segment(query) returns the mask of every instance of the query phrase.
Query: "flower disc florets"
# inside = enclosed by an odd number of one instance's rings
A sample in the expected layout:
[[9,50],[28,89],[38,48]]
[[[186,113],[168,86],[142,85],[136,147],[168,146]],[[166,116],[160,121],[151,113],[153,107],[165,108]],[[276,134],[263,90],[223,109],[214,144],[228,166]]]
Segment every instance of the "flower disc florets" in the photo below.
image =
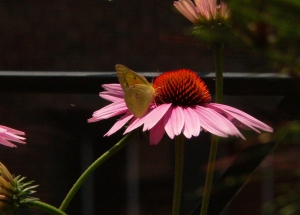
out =
[[188,69],[181,69],[179,70],[166,72],[157,77],[154,82],[153,87],[155,88],[156,94],[155,103],[159,105],[160,104],[172,103],[172,105],[184,107],[189,107],[195,105],[200,105],[211,102],[211,97],[206,85],[202,79],[198,77],[196,73]]

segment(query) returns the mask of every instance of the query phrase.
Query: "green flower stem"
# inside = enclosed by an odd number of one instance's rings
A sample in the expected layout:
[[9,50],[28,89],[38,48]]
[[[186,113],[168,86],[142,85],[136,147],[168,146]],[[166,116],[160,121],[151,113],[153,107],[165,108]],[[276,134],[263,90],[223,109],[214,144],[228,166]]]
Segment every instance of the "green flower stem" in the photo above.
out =
[[180,213],[181,194],[182,190],[183,171],[184,157],[184,138],[183,134],[178,135],[180,136],[175,136],[175,171],[174,190],[172,215],[179,215]]
[[207,168],[207,172],[205,184],[204,189],[202,204],[200,215],[207,215],[208,208],[210,195],[211,191],[213,178],[215,166],[217,152],[218,146],[218,137],[214,135],[212,135],[212,139],[211,144],[209,159]]
[[67,195],[61,205],[59,209],[62,211],[65,211],[73,197],[81,186],[86,180],[98,167],[100,165],[109,158],[117,152],[124,147],[136,136],[137,132],[136,129],[128,134],[111,148],[97,159],[94,163],[89,166],[84,173],[80,176]]
[[[210,195],[211,191],[214,172],[218,145],[218,137],[214,135],[212,135],[210,152],[207,170],[207,172],[204,190],[202,204],[200,215],[207,215],[208,208]],[[215,63],[216,75],[216,86],[215,99],[216,103],[222,103],[223,95],[223,65],[222,52],[222,48],[223,44],[220,42],[214,44]]]
[[48,214],[57,215],[65,215],[67,214],[57,208],[43,202],[39,201],[33,201],[27,204],[30,207],[35,208],[48,213]]

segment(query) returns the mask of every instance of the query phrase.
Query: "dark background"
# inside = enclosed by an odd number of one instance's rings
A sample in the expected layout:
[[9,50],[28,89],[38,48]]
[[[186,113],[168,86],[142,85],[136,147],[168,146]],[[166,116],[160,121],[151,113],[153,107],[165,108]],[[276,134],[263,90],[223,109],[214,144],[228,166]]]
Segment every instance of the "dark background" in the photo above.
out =
[[[196,39],[189,34],[192,24],[174,9],[172,1],[153,0],[73,1],[60,0],[48,1],[4,1],[0,1],[0,70],[13,72],[44,71],[114,71],[114,64],[121,63],[136,71],[161,72],[185,67],[203,73],[214,72],[214,59],[210,44]],[[109,103],[98,97],[98,90],[91,94],[81,93],[66,93],[67,89],[60,93],[38,93],[31,89],[29,78],[18,80],[25,81],[24,91],[0,93],[0,123],[26,132],[27,144],[12,150],[0,145],[0,161],[4,163],[12,173],[23,175],[39,184],[35,196],[46,202],[58,207],[74,182],[88,165],[121,139],[123,130],[110,137],[103,137],[118,117],[87,125],[86,120],[91,117],[92,113]],[[146,138],[138,137],[136,141],[124,149],[99,168],[94,174],[86,187],[77,194],[67,210],[67,214],[171,214],[173,183],[173,141],[166,137],[158,146],[150,146]],[[297,16],[300,7],[296,0],[287,2],[258,0],[254,1],[228,1],[232,9],[232,24],[234,32],[240,36],[224,44],[224,72],[244,73],[249,72],[257,73],[282,72],[297,75],[299,42],[299,28]],[[287,175],[290,165],[295,173],[299,162],[296,145],[279,153],[279,159],[268,158],[223,214],[263,214],[270,209],[265,207],[270,202],[276,202],[275,190],[283,183],[274,186],[276,179],[281,180],[275,172],[287,177],[282,182],[299,181],[299,175]],[[189,214],[200,199],[205,176],[205,169],[208,158],[210,136],[203,131],[199,138],[192,138],[186,145],[186,159],[182,214]],[[275,128],[287,122],[277,112],[277,106],[285,95],[281,94],[260,95],[259,89],[254,81],[241,91],[237,87],[235,96],[225,96],[224,103],[241,109]],[[216,178],[230,165],[238,152],[252,145],[265,143],[266,139],[274,137],[264,134],[258,135],[254,132],[243,131],[248,141],[232,138],[221,140],[218,158]],[[137,212],[130,212],[129,203],[131,198],[137,198],[138,205]],[[286,105],[293,112],[298,106],[293,102],[298,100],[294,99]],[[251,95],[246,93],[247,88],[256,88],[258,92]],[[99,84],[107,83],[112,79],[103,77]],[[265,88],[279,88],[283,86],[266,85]],[[52,92],[56,92],[56,84],[54,80]],[[34,214],[23,210],[19,214]],[[133,197],[136,187],[138,195]],[[296,119],[295,114],[291,119]],[[0,76],[6,81],[6,77]]]
[[[118,0],[108,1],[103,0],[73,1],[0,1],[0,70],[20,70],[25,71],[32,70],[55,71],[113,71],[115,63],[120,63],[138,71],[164,71],[187,67],[193,70],[209,72],[214,72],[213,56],[209,43],[198,41],[189,35],[192,23],[182,16],[175,8],[172,1],[148,0],[144,1],[130,0],[122,1]],[[257,71],[266,72],[266,66],[260,56],[254,55],[235,41],[234,44],[226,44],[224,54],[226,58],[224,63],[226,72]]]

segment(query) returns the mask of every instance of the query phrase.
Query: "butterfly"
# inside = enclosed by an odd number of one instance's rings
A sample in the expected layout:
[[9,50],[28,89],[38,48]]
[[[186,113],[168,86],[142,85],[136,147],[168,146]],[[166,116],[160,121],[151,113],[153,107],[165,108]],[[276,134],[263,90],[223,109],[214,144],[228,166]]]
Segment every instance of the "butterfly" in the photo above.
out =
[[115,67],[120,84],[124,93],[124,98],[126,105],[130,111],[135,117],[140,118],[146,113],[150,105],[153,101],[155,97],[155,90],[153,86],[141,75],[140,75],[121,64],[117,64]]

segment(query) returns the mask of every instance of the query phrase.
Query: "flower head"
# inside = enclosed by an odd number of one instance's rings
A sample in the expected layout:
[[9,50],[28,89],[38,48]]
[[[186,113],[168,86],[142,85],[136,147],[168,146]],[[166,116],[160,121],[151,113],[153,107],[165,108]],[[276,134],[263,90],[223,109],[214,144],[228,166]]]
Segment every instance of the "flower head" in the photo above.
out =
[[21,131],[17,130],[1,125],[0,126],[0,144],[2,144],[9,147],[15,147],[17,146],[13,144],[9,141],[13,141],[19,143],[26,144],[24,143],[26,142],[22,141],[26,139],[17,135],[25,135],[25,133]]
[[34,181],[27,182],[23,182],[25,178],[26,177],[16,176],[18,177],[13,177],[7,168],[0,162],[0,213],[3,214],[15,214],[16,209],[20,207],[26,208],[27,204],[28,203],[37,200],[37,198],[30,197],[28,196],[36,192],[32,190],[38,186],[33,186],[27,187]]
[[124,114],[104,136],[108,136],[114,133],[120,129],[129,121],[131,122],[123,134],[127,133],[143,125],[143,131],[150,130],[150,144],[157,144],[162,138],[165,133],[172,139],[179,134],[183,133],[186,138],[190,138],[193,136],[198,136],[202,130],[207,131],[213,134],[221,137],[236,136],[240,137],[244,139],[244,137],[237,128],[234,123],[238,121],[237,125],[242,125],[257,132],[261,132],[257,129],[272,132],[272,128],[260,121],[240,110],[229,106],[210,102],[211,98],[205,83],[198,76],[195,72],[187,69],[166,72],[157,77],[153,84],[156,94],[154,102],[150,106],[145,115],[140,118],[135,117],[128,109],[124,100],[124,94],[119,84],[107,84],[102,86],[106,91],[99,93],[101,97],[113,103],[95,112],[88,122],[95,122],[115,116]]
[[180,13],[181,13],[188,19],[195,24],[210,21],[222,22],[228,19],[230,12],[226,4],[221,0],[220,5],[217,5],[217,0],[194,0],[195,4],[192,1],[188,0],[180,0],[174,2],[174,5]]
[[230,11],[225,3],[221,0],[219,5],[217,5],[217,0],[194,0],[195,4],[190,0],[180,0],[174,2],[174,5],[180,13],[184,15],[188,19],[195,24],[192,33],[194,35],[199,39],[212,42],[219,42],[228,41],[228,42],[232,41],[232,38],[234,35],[231,29],[229,22]]

